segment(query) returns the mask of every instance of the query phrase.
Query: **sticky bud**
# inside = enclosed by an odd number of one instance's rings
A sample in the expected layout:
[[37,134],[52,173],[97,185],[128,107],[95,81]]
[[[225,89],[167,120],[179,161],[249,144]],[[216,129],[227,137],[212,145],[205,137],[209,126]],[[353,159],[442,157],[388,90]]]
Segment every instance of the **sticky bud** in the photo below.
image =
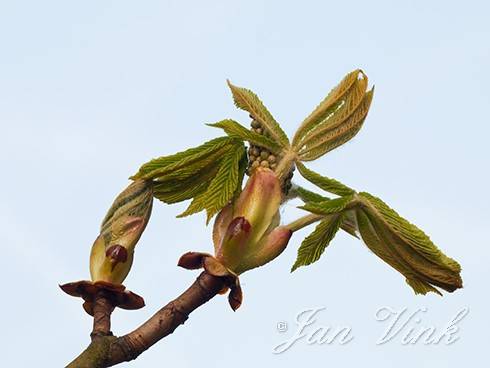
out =
[[151,182],[138,180],[130,184],[115,200],[102,223],[101,232],[93,244],[90,259],[90,270],[92,281],[104,281],[119,284],[123,282],[130,270],[133,260],[134,249],[150,218],[153,198],[153,186]]
[[275,173],[268,169],[259,168],[252,175],[236,201],[223,209],[217,217],[214,226],[213,236],[216,258],[228,268],[237,274],[243,273],[247,270],[263,265],[278,256],[285,248],[291,236],[290,230],[278,226],[278,212],[281,201],[281,190],[279,181]]
[[251,224],[243,217],[236,217],[229,224],[223,239],[222,241],[222,245],[218,250],[216,256],[224,265],[233,270],[241,261],[241,257],[239,255],[246,252],[248,246],[251,233]]

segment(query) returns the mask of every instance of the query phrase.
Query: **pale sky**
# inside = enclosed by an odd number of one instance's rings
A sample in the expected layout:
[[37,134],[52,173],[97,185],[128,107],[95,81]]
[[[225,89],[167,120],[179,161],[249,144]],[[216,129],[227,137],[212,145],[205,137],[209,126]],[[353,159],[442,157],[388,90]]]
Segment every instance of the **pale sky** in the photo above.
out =
[[[82,309],[80,300],[62,294],[57,284],[88,278],[88,255],[103,217],[117,193],[127,185],[127,178],[149,159],[194,146],[222,133],[203,124],[230,117],[248,125],[248,115],[234,108],[225,80],[254,89],[289,134],[347,72],[360,66],[376,86],[372,109],[360,133],[350,142],[309,166],[354,188],[376,194],[405,217],[422,228],[443,251],[461,263],[465,289],[443,296],[415,296],[402,277],[373,255],[361,242],[340,233],[318,263],[289,274],[298,246],[312,228],[294,235],[286,251],[271,264],[243,275],[244,304],[233,314],[224,297],[217,297],[190,316],[186,324],[126,367],[222,367],[232,362],[235,368],[258,366],[283,367],[356,366],[442,368],[474,365],[487,359],[489,314],[488,290],[490,246],[486,231],[489,225],[489,100],[490,30],[488,1],[206,1],[3,1],[0,5],[0,159],[2,170],[0,212],[1,276],[4,281],[1,314],[2,366],[64,366],[88,344],[92,320]],[[198,273],[176,268],[178,257],[188,250],[212,252],[211,232],[202,213],[185,219],[174,218],[187,204],[168,206],[155,201],[152,219],[136,250],[134,266],[124,284],[145,298],[147,306],[140,311],[116,311],[113,316],[113,333],[127,333],[190,285]],[[376,310],[384,307],[412,312],[425,308],[405,329],[433,326],[442,334],[448,322],[466,307],[470,312],[458,324],[457,341],[451,344],[403,346],[401,333],[384,345],[375,344],[389,324],[375,319]],[[303,338],[283,354],[273,354],[274,347],[294,336],[296,315],[303,310],[325,306],[305,332],[311,333],[322,327],[350,326],[353,339],[346,344],[310,345]],[[290,201],[283,210],[283,220],[288,223],[302,213]]]

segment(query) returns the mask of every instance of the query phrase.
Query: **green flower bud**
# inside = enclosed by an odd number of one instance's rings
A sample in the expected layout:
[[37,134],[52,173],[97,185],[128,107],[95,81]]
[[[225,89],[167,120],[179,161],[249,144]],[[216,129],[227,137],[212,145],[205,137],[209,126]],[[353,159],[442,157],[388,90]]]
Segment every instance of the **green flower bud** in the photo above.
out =
[[260,166],[265,168],[269,168],[269,162],[266,160],[264,160],[260,162]]
[[150,181],[137,180],[130,184],[115,200],[102,223],[100,234],[93,244],[90,257],[90,270],[92,281],[104,281],[116,284],[122,283],[130,270],[133,260],[134,249],[150,218],[153,199],[153,185]]
[[261,125],[258,121],[254,120],[252,120],[251,125],[252,128],[260,128],[261,126]]

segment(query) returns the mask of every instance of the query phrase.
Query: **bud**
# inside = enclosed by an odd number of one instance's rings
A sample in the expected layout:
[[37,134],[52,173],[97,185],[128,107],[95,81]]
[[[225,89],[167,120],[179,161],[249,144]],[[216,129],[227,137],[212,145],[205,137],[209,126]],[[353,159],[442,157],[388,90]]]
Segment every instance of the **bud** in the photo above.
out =
[[133,260],[134,249],[150,218],[153,198],[153,187],[151,181],[137,180],[130,184],[123,192],[118,195],[103,221],[100,234],[93,244],[90,259],[90,270],[92,281],[103,281],[118,284],[123,282],[130,270]]
[[279,208],[282,198],[280,183],[274,172],[265,168],[257,168],[252,175],[235,203],[229,205],[223,209],[217,217],[214,226],[213,236],[216,258],[229,269],[237,274],[262,265],[277,257],[285,248],[291,236],[291,231],[283,227],[277,227],[279,223]]

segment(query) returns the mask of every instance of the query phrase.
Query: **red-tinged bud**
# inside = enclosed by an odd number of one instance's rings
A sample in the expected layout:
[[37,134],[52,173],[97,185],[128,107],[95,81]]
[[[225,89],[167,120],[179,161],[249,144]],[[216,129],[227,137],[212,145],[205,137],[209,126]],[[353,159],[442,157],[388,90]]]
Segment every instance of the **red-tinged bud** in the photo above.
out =
[[236,273],[240,274],[248,270],[264,265],[279,256],[285,249],[292,235],[292,231],[284,226],[281,226],[274,229],[263,238],[257,246],[256,251],[249,254],[242,261],[235,269]]
[[223,238],[221,246],[216,254],[217,259],[232,270],[240,263],[243,256],[247,251],[250,246],[251,226],[249,222],[243,217],[236,217],[231,221]]
[[274,172],[269,169],[264,169],[260,168],[255,171],[248,181],[244,189],[235,203],[233,217],[244,217],[250,223],[252,230],[250,241],[255,244],[261,239],[269,227],[279,209],[281,202],[281,195],[280,183]]
[[220,248],[224,237],[229,225],[233,218],[233,205],[234,204],[230,203],[221,210],[217,216],[214,223],[213,230],[213,239],[215,254],[218,254]]
[[128,253],[126,249],[122,246],[120,245],[111,245],[106,251],[106,256],[109,260],[111,263],[111,270],[113,271],[117,264],[126,262],[128,258]]
[[278,210],[281,203],[281,190],[279,181],[275,173],[268,169],[258,168],[252,175],[236,201],[223,209],[216,219],[213,232],[216,258],[232,271],[238,274],[255,267],[265,264],[280,254],[286,245],[291,234],[286,235],[285,231],[274,232],[279,222]]
[[106,251],[106,257],[110,258],[114,263],[122,263],[126,262],[128,257],[128,253],[126,249],[120,245],[114,245],[109,247]]

